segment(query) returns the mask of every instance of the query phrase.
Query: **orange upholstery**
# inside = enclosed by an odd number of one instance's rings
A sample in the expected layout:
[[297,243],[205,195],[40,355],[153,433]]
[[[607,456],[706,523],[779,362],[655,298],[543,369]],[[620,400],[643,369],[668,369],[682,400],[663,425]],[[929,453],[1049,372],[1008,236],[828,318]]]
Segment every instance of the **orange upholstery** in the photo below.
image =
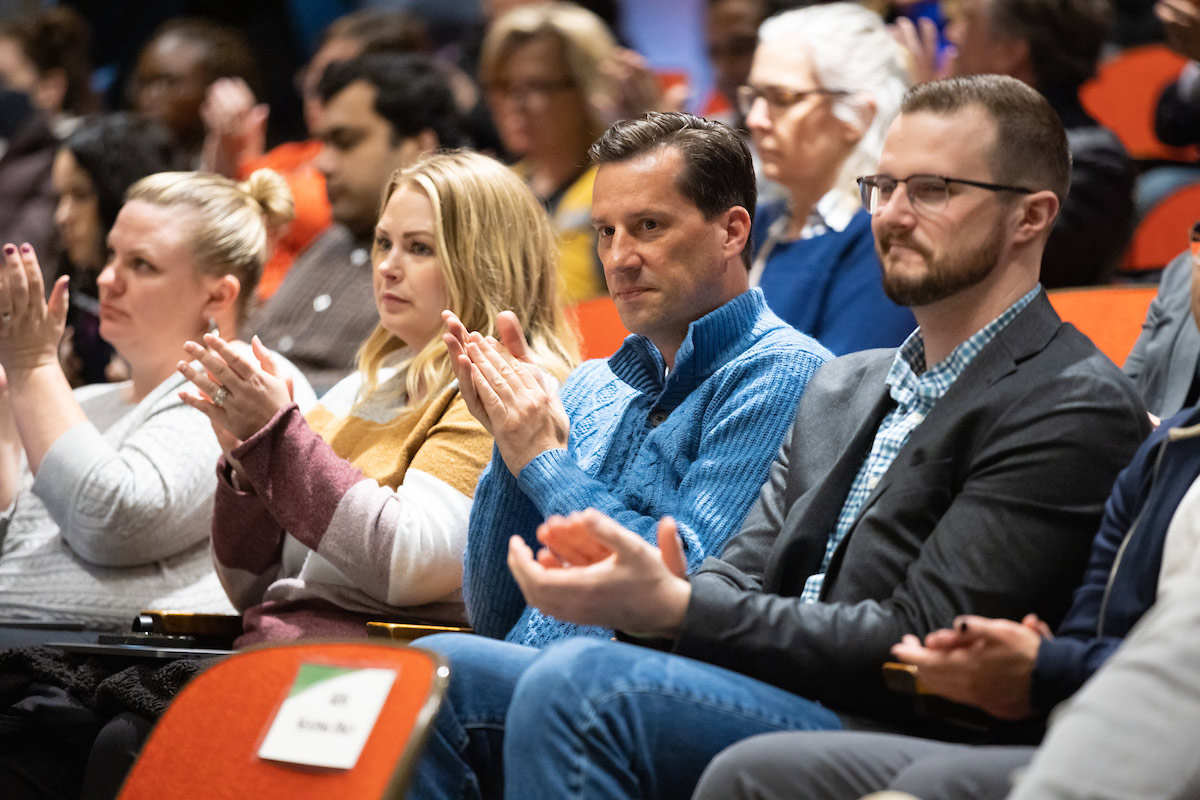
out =
[[[400,798],[448,682],[448,668],[438,654],[377,640],[373,642],[308,642],[252,649],[232,655],[195,677],[179,694],[156,725],[122,789],[120,800],[169,800],[173,798]],[[355,767],[346,771],[319,769],[261,760],[255,754],[281,703],[286,698],[302,662],[345,667],[381,667],[397,670],[397,678]]]
[[572,317],[580,336],[581,355],[586,359],[597,358],[606,358],[614,353],[629,334],[622,324],[614,303],[610,297],[598,297],[578,303],[568,309],[568,314]]
[[1048,296],[1055,309],[1063,320],[1071,323],[1094,342],[1099,349],[1118,365],[1123,363],[1131,350],[1139,334],[1149,306],[1157,291],[1156,285],[1093,287],[1049,291]]
[[1164,145],[1154,133],[1154,111],[1159,96],[1164,88],[1176,79],[1187,59],[1162,45],[1156,44],[1127,49],[1101,64],[1095,77],[1081,87],[1080,99],[1086,111],[1101,123],[1114,131],[1134,159],[1155,160],[1194,161],[1200,152],[1194,147],[1178,148]]
[[1162,268],[1181,252],[1188,248],[1191,228],[1200,217],[1200,183],[1181,188],[1170,194],[1152,208],[1138,225],[1135,230],[1121,268],[1128,271],[1158,270]]

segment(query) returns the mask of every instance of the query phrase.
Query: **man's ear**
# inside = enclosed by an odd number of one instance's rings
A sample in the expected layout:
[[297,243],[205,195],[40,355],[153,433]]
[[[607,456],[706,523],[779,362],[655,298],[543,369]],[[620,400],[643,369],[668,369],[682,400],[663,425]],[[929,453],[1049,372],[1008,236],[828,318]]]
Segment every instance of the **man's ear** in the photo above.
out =
[[723,213],[723,224],[724,240],[723,254],[726,259],[733,257],[738,259],[740,264],[741,255],[749,240],[752,222],[748,212],[743,206],[734,206]]
[[1056,195],[1047,189],[1028,195],[1022,196],[1018,208],[1017,226],[1014,236],[1015,241],[1024,242],[1047,235],[1060,209],[1060,204]]

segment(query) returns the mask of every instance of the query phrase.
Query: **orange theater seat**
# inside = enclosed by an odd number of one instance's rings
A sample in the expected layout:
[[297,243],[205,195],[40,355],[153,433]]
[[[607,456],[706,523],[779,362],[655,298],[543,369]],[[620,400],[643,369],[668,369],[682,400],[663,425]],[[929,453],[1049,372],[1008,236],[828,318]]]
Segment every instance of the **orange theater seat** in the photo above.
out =
[[1133,158],[1144,160],[1195,161],[1200,153],[1196,147],[1171,147],[1162,143],[1154,133],[1154,113],[1158,98],[1165,87],[1175,80],[1187,59],[1160,44],[1135,47],[1122,51],[1099,66],[1096,76],[1080,88],[1080,100],[1088,113],[1115,133]]
[[580,336],[581,355],[586,359],[599,358],[606,358],[614,353],[630,333],[624,328],[612,299],[605,296],[582,301],[568,308],[568,314],[572,318]]
[[[443,658],[435,653],[376,640],[369,642],[308,642],[250,649],[230,656],[193,678],[176,697],[153,730],[119,795],[122,800],[167,800],[197,798],[401,798],[415,762],[448,683],[448,669]],[[355,766],[346,770],[320,769],[264,760],[257,756],[258,749],[280,706],[294,686],[301,663],[354,668],[388,668],[398,673]]]
[[1122,270],[1134,272],[1161,269],[1188,246],[1189,234],[1194,223],[1200,219],[1200,184],[1193,184],[1174,191],[1153,207],[1137,226],[1122,264]]
[[1137,285],[1054,290],[1047,293],[1053,306],[1063,320],[1071,323],[1092,340],[1095,345],[1116,364],[1123,364],[1139,334],[1149,306],[1157,291],[1157,285]]

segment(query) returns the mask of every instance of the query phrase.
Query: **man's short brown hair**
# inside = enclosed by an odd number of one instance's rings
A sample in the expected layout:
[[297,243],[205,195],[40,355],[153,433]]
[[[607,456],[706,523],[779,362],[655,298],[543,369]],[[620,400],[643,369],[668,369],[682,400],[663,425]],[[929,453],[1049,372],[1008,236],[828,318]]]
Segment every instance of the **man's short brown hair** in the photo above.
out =
[[974,75],[918,84],[907,91],[901,105],[901,114],[926,113],[949,115],[974,107],[981,108],[996,124],[996,137],[990,157],[995,182],[1036,190],[1052,190],[1062,204],[1067,197],[1071,175],[1071,157],[1064,127],[1058,115],[1039,92],[1017,79],[998,75]]

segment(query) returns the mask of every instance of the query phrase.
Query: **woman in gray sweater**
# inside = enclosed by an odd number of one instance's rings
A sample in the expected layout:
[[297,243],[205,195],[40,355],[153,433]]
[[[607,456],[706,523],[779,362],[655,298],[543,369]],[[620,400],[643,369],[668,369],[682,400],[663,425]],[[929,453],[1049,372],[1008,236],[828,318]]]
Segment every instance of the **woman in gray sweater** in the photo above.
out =
[[221,451],[207,419],[177,397],[186,382],[175,370],[185,342],[215,328],[233,339],[267,253],[268,230],[290,219],[293,203],[282,177],[262,170],[243,184],[199,173],[159,173],[135,183],[108,237],[109,257],[99,278],[100,332],[129,365],[130,381],[71,389],[56,356],[68,302],[66,279],[57,280],[46,302],[36,254],[29,245],[4,245],[0,273],[0,506],[0,522],[0,619],[79,622],[101,628],[125,628],[139,609],[158,606],[191,611],[231,611],[213,571],[207,544],[215,484],[212,466]]

